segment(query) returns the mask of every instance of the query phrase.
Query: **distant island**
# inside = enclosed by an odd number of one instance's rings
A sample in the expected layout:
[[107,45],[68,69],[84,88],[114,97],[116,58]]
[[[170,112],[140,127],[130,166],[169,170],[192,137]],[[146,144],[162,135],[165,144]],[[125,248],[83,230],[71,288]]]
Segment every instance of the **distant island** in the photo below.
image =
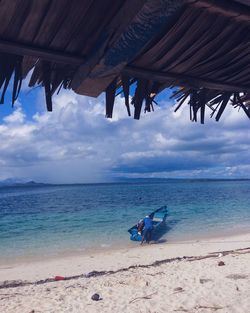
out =
[[188,182],[192,183],[193,182],[203,182],[236,181],[249,181],[250,178],[133,178],[121,177],[113,180],[114,181],[107,182],[85,183],[87,182],[81,183],[48,183],[38,182],[31,180],[20,179],[10,178],[0,181],[0,187],[31,187],[48,186],[52,186],[83,185],[87,185],[120,184],[139,184],[162,183]]
[[250,180],[250,178],[131,178],[121,177],[114,182],[117,183],[160,183],[169,182],[188,181],[192,182],[197,181],[203,182],[208,181],[246,181]]
[[0,187],[9,187],[26,186],[42,186],[49,185],[51,184],[36,182],[32,180],[31,181],[27,181],[19,179],[11,178],[10,178],[0,181]]

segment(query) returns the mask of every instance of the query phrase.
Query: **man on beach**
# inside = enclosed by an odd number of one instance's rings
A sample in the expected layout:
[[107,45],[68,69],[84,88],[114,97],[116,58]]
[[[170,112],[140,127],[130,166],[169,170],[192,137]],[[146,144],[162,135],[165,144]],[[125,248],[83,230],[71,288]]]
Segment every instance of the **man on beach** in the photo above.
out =
[[142,235],[141,246],[143,243],[145,239],[148,244],[149,244],[150,240],[151,240],[153,228],[153,223],[151,218],[147,215],[144,219],[144,226]]

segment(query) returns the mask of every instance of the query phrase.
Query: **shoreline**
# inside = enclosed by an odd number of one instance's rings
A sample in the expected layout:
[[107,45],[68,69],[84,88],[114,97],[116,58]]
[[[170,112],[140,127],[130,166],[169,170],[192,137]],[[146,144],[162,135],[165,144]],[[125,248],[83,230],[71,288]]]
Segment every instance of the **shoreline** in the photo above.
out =
[[113,249],[96,249],[87,254],[84,252],[65,254],[65,255],[22,259],[13,260],[13,262],[0,262],[0,281],[11,280],[36,280],[54,277],[58,275],[63,276],[68,276],[84,274],[93,271],[99,271],[118,270],[119,268],[137,265],[144,265],[152,263],[157,260],[169,258],[188,256],[197,256],[220,251],[238,249],[250,247],[250,232],[238,235],[222,236],[216,236],[212,238],[172,242],[168,242],[145,244],[141,247],[139,243],[131,243],[130,246]]
[[[9,255],[2,257],[0,255],[0,268],[6,265],[17,265],[25,263],[41,262],[49,260],[58,260],[69,257],[76,257],[85,256],[87,257],[91,255],[111,253],[126,249],[137,249],[140,243],[131,241],[128,236],[126,241],[117,242],[113,244],[108,245],[95,246],[90,248],[74,249],[70,250],[70,249],[65,248],[65,250],[54,253],[50,251],[45,251],[37,253],[29,252],[28,254],[15,256],[16,255]],[[224,240],[227,238],[233,238],[237,236],[246,235],[250,234],[249,230],[247,230],[245,226],[243,231],[238,227],[237,229],[228,231],[229,230],[224,230],[216,231],[212,233],[187,235],[185,240],[176,238],[177,240],[163,238],[156,242],[152,241],[151,244],[162,245],[178,245],[192,243],[197,242],[210,241],[214,239]]]

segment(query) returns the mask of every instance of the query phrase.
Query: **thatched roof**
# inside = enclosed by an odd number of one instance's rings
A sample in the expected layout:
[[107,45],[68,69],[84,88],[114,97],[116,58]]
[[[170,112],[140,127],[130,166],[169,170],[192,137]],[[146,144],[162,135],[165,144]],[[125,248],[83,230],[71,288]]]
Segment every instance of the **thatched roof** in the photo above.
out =
[[175,86],[175,96],[179,102],[177,110],[186,98],[190,106],[190,119],[196,121],[200,118],[204,122],[205,109],[207,105],[218,121],[227,104],[242,108],[250,119],[250,0],[132,0],[99,0],[1,0],[0,5],[0,86],[2,90],[1,104],[4,102],[4,95],[14,72],[13,97],[13,104],[21,88],[22,80],[32,68],[33,72],[29,84],[30,88],[38,84],[45,87],[47,110],[52,111],[52,94],[62,88],[71,89],[80,94],[96,97],[106,90],[106,117],[112,117],[115,95],[123,92],[128,113],[130,115],[130,85],[136,84],[135,93],[132,98],[134,109],[134,118],[139,119],[143,103],[147,112],[152,110],[155,96],[166,88]]

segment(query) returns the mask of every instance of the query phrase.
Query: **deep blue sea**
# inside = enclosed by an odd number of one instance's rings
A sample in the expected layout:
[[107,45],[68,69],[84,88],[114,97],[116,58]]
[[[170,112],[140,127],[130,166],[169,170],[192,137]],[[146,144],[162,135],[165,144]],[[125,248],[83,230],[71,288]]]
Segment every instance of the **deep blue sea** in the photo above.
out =
[[123,247],[139,244],[130,242],[127,230],[142,217],[163,205],[167,205],[169,210],[166,229],[163,234],[162,240],[169,242],[203,238],[217,235],[250,232],[250,181],[213,181],[191,180],[176,180],[160,182],[104,184],[44,186],[28,187],[0,187],[0,259],[13,258],[28,256],[57,255],[62,253],[86,251],[90,249],[106,249],[119,246]]

